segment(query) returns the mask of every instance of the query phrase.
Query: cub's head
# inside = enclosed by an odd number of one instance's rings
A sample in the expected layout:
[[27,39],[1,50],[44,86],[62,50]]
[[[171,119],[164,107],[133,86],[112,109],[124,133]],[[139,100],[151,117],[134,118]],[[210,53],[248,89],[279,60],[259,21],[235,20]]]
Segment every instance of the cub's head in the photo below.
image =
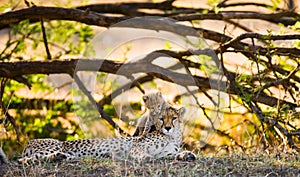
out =
[[150,110],[151,115],[156,115],[160,113],[163,108],[164,103],[165,105],[165,101],[161,93],[162,92],[155,92],[157,93],[152,93],[144,96],[142,97],[146,107]]
[[156,130],[162,133],[167,135],[171,135],[175,132],[180,131],[180,124],[183,120],[184,112],[185,114],[185,108],[181,107],[183,108],[178,109],[171,107],[167,107],[162,113],[158,119],[154,120]]

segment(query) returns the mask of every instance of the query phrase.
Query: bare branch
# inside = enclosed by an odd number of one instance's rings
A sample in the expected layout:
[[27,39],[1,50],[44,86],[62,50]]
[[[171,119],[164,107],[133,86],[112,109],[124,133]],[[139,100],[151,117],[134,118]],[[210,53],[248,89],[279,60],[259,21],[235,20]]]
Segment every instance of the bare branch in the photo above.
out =
[[[35,61],[1,62],[0,65],[0,77],[14,78],[14,77],[32,74],[53,74],[64,73],[72,75],[77,71],[96,71],[109,73],[114,74],[123,74],[119,71],[120,67],[125,68],[127,72],[122,73],[127,76],[135,72],[144,72],[148,69],[145,70],[145,63],[124,64],[107,60],[69,59],[67,60],[40,61]],[[175,79],[176,83],[185,86],[189,85],[192,86],[196,86],[194,81],[190,79],[192,78],[198,80],[202,88],[211,89],[210,83],[208,78],[197,76],[188,76],[185,74],[174,73],[174,72],[155,66],[156,72],[148,72],[148,75],[153,76],[173,83]],[[258,97],[252,97],[252,101],[260,102],[267,105],[274,106],[280,103],[280,105],[286,104],[292,107],[298,107],[295,103],[288,102],[284,100],[280,100],[276,98],[269,96],[262,92]],[[233,84],[229,84],[229,89],[230,87],[229,94],[238,94]],[[243,88],[244,92],[253,93],[252,91],[247,88]],[[173,76],[174,80],[167,76]],[[213,80],[215,79],[211,79],[212,82],[217,82]],[[230,76],[234,79],[234,75]]]
[[2,29],[6,27],[11,24],[14,24],[27,19],[37,21],[40,19],[49,20],[65,20],[76,21],[84,23],[90,25],[96,25],[106,27],[108,27],[114,24],[124,20],[128,19],[128,17],[108,17],[95,12],[91,12],[87,13],[85,11],[77,9],[64,8],[56,7],[47,7],[35,6],[37,7],[32,7],[18,10],[5,13],[0,15],[0,29]]
[[149,15],[149,14],[142,12],[138,11],[138,9],[149,9],[168,10],[172,10],[174,6],[172,6],[173,1],[168,0],[158,3],[150,3],[146,2],[134,3],[130,2],[126,3],[106,4],[94,4],[83,6],[76,7],[77,9],[84,10],[88,9],[95,12],[102,13],[106,13],[121,14],[131,16],[142,16]]
[[127,133],[118,126],[107,113],[103,111],[103,110],[100,106],[94,99],[90,93],[85,87],[83,83],[82,83],[80,79],[77,75],[76,73],[73,75],[72,75],[75,81],[80,89],[89,99],[92,104],[96,107],[98,112],[100,113],[101,117],[105,119],[113,128],[117,130],[123,135],[128,135],[128,133]]
[[[238,97],[242,98],[243,102],[247,104],[251,110],[255,113],[263,125],[264,121],[265,122],[274,126],[277,128],[287,137],[288,141],[290,147],[297,150],[298,151],[300,151],[300,148],[295,145],[292,139],[292,137],[290,133],[284,128],[279,124],[277,120],[265,117],[262,112],[257,105],[255,105],[256,102],[253,103],[253,100],[250,100],[248,97],[247,99],[243,93],[244,91],[245,90],[239,88],[233,76],[229,74],[226,68],[225,68],[222,55],[221,56],[221,65],[226,77],[227,77],[230,82],[230,86],[231,84],[233,87],[232,89],[240,96]],[[292,75],[296,72],[291,72],[290,76],[291,75]]]
[[47,58],[49,60],[51,60],[52,57],[51,56],[50,50],[49,50],[47,38],[45,29],[43,20],[42,19],[40,20],[41,24],[42,32],[44,45],[46,50]]
[[300,35],[299,34],[285,35],[272,35],[266,34],[268,35],[264,35],[257,33],[244,33],[239,36],[229,41],[222,46],[225,48],[227,48],[233,44],[239,42],[244,39],[249,38],[254,38],[264,40],[298,40],[300,37]]
[[292,139],[292,136],[285,128],[280,125],[276,119],[273,119],[265,117],[257,106],[250,102],[248,103],[251,108],[255,114],[259,117],[259,119],[272,125],[273,126],[274,126],[279,129],[279,131],[285,135],[288,141],[290,147],[298,151],[300,151],[300,148],[295,145]]
[[276,24],[281,23],[285,25],[293,25],[298,21],[293,18],[299,18],[300,16],[299,14],[292,12],[286,11],[288,12],[282,12],[269,14],[265,14],[256,12],[237,12],[239,11],[232,12],[228,11],[224,11],[224,12],[215,13],[199,14],[187,14],[183,16],[174,16],[170,17],[172,18],[179,21],[183,21],[202,20],[215,20],[236,19],[256,19],[265,20]]
[[268,9],[273,9],[278,11],[279,10],[283,10],[285,9],[278,8],[278,7],[274,9],[274,7],[270,5],[260,3],[250,2],[241,2],[237,3],[223,3],[218,4],[218,7],[223,8],[231,7],[242,6],[249,6],[264,7]]
[[121,94],[123,90],[124,91],[125,91],[131,88],[136,87],[141,84],[144,83],[148,82],[153,80],[155,78],[152,76],[147,76],[149,75],[142,77],[141,77],[135,80],[130,83],[126,84],[121,87],[117,89],[113,92],[110,94],[106,96],[98,102],[101,106],[105,105],[106,104],[110,104],[112,100],[113,99],[117,96]]
[[[75,9],[70,9],[54,7],[32,7],[28,8],[6,13],[0,15],[0,30],[8,25],[13,24],[27,19],[34,20],[42,19],[47,20],[65,20],[76,21],[90,25],[95,25],[99,26],[108,27],[114,24],[124,20],[129,19],[129,17],[116,17],[112,16],[110,17],[99,14],[91,11],[87,13],[87,12],[81,10]],[[164,20],[158,21],[157,19],[153,20],[149,19],[146,23],[132,23],[130,22],[126,23],[126,26],[118,26],[121,27],[127,27],[147,29],[155,30],[160,31],[162,30],[171,32],[185,36],[201,36],[207,39],[215,41],[220,43],[224,43],[233,39],[228,36],[212,31],[200,28],[192,28],[188,26],[176,24],[177,25],[169,24]],[[265,48],[260,46],[256,46],[257,50],[262,55],[270,54],[270,50],[272,54],[283,55],[295,57],[300,57],[300,50],[295,48],[291,49],[283,48]],[[267,14],[269,19],[276,19],[276,17],[296,17],[300,15],[290,12],[285,13],[271,14]],[[239,42],[237,43],[232,43],[227,47],[232,47],[238,50],[242,51],[246,48],[249,48],[248,44]],[[180,20],[184,20],[201,18],[201,14],[194,14],[187,16],[179,16],[173,17],[173,19]],[[224,12],[226,17],[231,17],[230,13]],[[246,52],[241,52],[247,56],[251,55]],[[204,14],[214,16],[217,14]],[[221,12],[221,16],[223,20],[223,16]],[[248,16],[247,12],[246,15],[241,16]],[[138,22],[138,19],[134,20]],[[226,47],[223,48],[223,52]]]
[[11,123],[15,131],[18,142],[19,141],[21,133],[20,134],[19,128],[16,123],[15,119],[9,114],[8,109],[3,101],[4,92],[5,86],[7,83],[9,79],[7,78],[1,78],[0,81],[1,82],[0,89],[0,107],[5,118],[7,120]]
[[258,92],[258,95],[264,90],[272,86],[276,86],[283,83],[288,81],[289,79],[295,75],[298,70],[299,72],[300,66],[299,64],[298,66],[294,68],[292,72],[286,77],[282,79],[279,79],[273,82],[268,83],[262,86]]

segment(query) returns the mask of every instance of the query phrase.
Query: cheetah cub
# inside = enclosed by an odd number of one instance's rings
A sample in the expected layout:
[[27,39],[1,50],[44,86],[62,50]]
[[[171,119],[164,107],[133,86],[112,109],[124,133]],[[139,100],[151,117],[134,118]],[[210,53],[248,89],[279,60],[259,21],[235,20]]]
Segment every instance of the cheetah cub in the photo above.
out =
[[153,93],[143,96],[142,98],[144,102],[147,109],[147,110],[138,120],[135,132],[134,132],[133,136],[139,136],[144,135],[151,132],[155,130],[155,126],[154,125],[161,113],[168,107],[170,107],[170,106],[165,100],[163,97],[161,92],[155,92],[157,93]]

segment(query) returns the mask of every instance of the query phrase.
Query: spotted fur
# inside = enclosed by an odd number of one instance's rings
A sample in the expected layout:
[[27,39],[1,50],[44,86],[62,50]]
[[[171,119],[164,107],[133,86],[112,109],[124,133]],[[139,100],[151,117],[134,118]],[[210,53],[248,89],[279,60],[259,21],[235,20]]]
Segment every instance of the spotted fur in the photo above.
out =
[[144,135],[155,130],[156,130],[155,123],[161,115],[161,114],[167,107],[171,107],[170,106],[165,100],[163,97],[161,92],[155,92],[157,93],[153,93],[143,96],[143,100],[147,109],[147,113],[146,111],[138,120],[135,132],[134,132],[133,136],[137,136]]
[[[159,120],[157,131],[152,132],[140,137],[123,137],[99,139],[89,139],[66,141],[61,141],[54,139],[35,139],[28,142],[22,154],[22,158],[18,162],[26,163],[29,161],[50,160],[55,161],[77,159],[90,157],[99,158],[108,157],[116,159],[122,159],[133,158],[142,160],[148,158],[155,158],[170,157],[178,159],[185,156],[181,154],[186,152],[181,150],[181,123],[185,108],[177,109],[170,107],[163,111],[162,116]],[[181,160],[189,160],[184,158]]]

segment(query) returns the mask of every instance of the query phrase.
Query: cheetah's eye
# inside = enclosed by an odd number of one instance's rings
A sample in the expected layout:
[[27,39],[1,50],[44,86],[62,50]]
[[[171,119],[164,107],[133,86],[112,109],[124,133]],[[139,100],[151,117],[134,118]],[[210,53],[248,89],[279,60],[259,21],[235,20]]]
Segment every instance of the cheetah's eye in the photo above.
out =
[[157,105],[159,106],[156,108],[160,109],[161,107],[161,105]]
[[176,121],[177,117],[173,117],[172,120],[172,122]]
[[162,117],[161,117],[158,119],[161,124],[163,124],[164,121]]

